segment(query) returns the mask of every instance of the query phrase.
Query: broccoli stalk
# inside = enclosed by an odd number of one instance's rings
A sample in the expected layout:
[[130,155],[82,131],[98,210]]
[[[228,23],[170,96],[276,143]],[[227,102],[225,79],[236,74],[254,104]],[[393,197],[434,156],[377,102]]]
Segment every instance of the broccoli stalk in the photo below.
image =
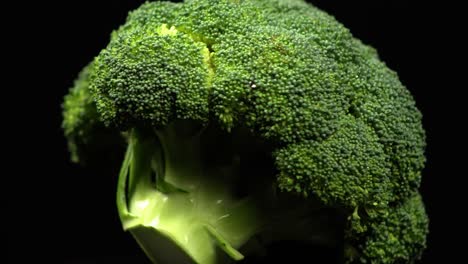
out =
[[[250,163],[249,159],[255,158],[261,161],[265,152],[260,144],[243,132],[235,131],[228,133],[212,127],[201,128],[186,121],[177,121],[161,129],[136,128],[130,133],[128,148],[119,177],[117,197],[117,205],[124,229],[130,231],[151,260],[157,263],[228,263],[232,260],[239,260],[243,258],[240,248],[248,251],[255,247],[255,251],[277,240],[299,240],[317,244],[331,245],[336,243],[335,226],[324,218],[329,212],[313,204],[312,200],[293,203],[285,201],[295,198],[278,196],[275,190],[273,175],[268,174],[268,169],[261,175],[244,174],[243,162]],[[249,153],[235,145],[242,140],[252,144]],[[212,137],[223,139],[213,144]]]
[[[126,158],[130,160],[123,166],[119,187],[119,209],[124,227],[130,230],[150,258],[158,263],[190,263],[191,258],[198,263],[217,263],[215,242],[234,259],[239,259],[243,256],[231,246],[238,247],[260,228],[261,221],[255,210],[255,204],[247,198],[235,202],[229,183],[234,164],[216,168],[206,167],[203,161],[200,134],[176,137],[175,128],[170,126],[162,130],[155,131],[152,138],[135,128],[130,137],[129,149]],[[127,174],[129,174],[128,185],[128,210],[126,205],[124,185]],[[230,237],[229,242],[225,241],[222,237]]]

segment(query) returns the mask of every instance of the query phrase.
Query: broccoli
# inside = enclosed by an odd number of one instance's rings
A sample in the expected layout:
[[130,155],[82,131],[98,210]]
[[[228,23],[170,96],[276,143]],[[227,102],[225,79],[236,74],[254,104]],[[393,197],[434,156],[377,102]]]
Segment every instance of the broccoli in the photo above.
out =
[[96,151],[126,142],[127,148],[118,178],[117,205],[123,228],[131,233],[150,259],[156,263],[228,263],[259,253],[276,241],[301,241],[311,246],[320,245],[337,249],[343,263],[412,263],[419,259],[426,245],[428,219],[418,190],[424,165],[425,134],[421,121],[422,117],[410,93],[399,80],[397,75],[382,62],[374,49],[362,43],[330,15],[300,0],[187,0],[182,3],[148,2],[130,13],[125,24],[113,33],[109,44],[81,73],[63,104],[63,126],[73,161],[99,160]]

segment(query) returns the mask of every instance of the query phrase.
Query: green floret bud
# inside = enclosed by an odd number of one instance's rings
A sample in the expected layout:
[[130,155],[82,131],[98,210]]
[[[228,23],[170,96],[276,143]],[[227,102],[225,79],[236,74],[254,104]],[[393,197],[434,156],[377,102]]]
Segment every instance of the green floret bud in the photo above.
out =
[[194,39],[190,35],[179,31],[174,26],[149,24],[144,26],[126,27],[115,33],[107,49],[103,50],[94,62],[95,70],[91,76],[92,82],[91,88],[95,96],[98,111],[104,123],[122,128],[126,128],[136,124],[150,124],[156,126],[163,126],[175,119],[188,119],[206,121],[208,117],[208,102],[209,88],[213,74],[210,68],[210,51],[205,44]]
[[389,176],[389,166],[386,162],[386,156],[375,132],[366,123],[349,115],[341,119],[339,128],[333,135],[321,142],[312,141],[299,144],[289,145],[276,153],[276,163],[279,170],[279,187],[285,190],[299,193],[306,196],[311,195],[315,196],[328,206],[339,206],[345,208],[354,208],[358,206],[386,207],[391,199],[390,195],[392,186]]

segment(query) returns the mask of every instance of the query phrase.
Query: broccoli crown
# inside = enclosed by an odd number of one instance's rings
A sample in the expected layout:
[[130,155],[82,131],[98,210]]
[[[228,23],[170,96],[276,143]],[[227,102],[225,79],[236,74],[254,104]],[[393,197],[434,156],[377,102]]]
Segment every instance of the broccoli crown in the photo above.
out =
[[314,198],[329,208],[339,208],[349,215],[346,236],[352,245],[346,251],[346,258],[363,262],[381,259],[375,263],[393,263],[394,259],[410,261],[424,248],[427,220],[421,200],[415,193],[419,186],[424,162],[425,135],[421,122],[421,116],[410,93],[399,80],[397,75],[380,60],[375,50],[354,38],[348,29],[324,12],[300,0],[188,0],[183,3],[149,2],[129,14],[126,23],[113,33],[109,44],[96,58],[66,98],[64,127],[73,151],[77,138],[86,137],[90,126],[101,123],[120,131],[143,126],[163,128],[178,120],[192,120],[203,126],[215,125],[228,132],[243,127],[269,144],[276,173],[276,185],[280,190],[301,196],[305,199]]
[[[399,82],[398,77],[381,62],[373,50],[354,39],[348,30],[330,16],[301,1],[216,1],[202,0],[177,4],[166,2],[149,2],[130,14],[126,24],[113,33],[110,43],[95,60],[91,88],[96,98],[98,112],[104,122],[124,129],[142,123],[161,127],[177,119],[189,119],[204,122],[216,122],[228,129],[241,125],[246,126],[262,137],[278,145],[277,164],[280,171],[282,188],[307,194],[324,195],[323,200],[353,206],[363,202],[387,204],[392,199],[402,199],[419,186],[421,170],[424,164],[424,132],[421,125],[421,115],[407,89]],[[333,178],[339,178],[337,184],[318,184]],[[333,189],[345,182],[348,190]],[[381,194],[389,191],[396,194],[391,196]],[[300,160],[284,161],[299,156]],[[328,162],[318,163],[324,156]]]

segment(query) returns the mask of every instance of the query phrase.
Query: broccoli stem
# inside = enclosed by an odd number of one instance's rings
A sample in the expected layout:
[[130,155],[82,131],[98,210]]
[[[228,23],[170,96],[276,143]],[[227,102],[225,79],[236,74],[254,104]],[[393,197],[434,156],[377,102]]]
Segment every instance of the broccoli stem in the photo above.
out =
[[[179,122],[154,132],[149,129],[133,129],[130,138],[129,147],[120,177],[118,203],[124,228],[131,232],[150,258],[157,263],[174,263],[175,259],[182,263],[223,263],[231,259],[238,260],[244,257],[236,249],[246,242],[252,235],[258,232],[263,224],[262,217],[254,200],[249,198],[237,199],[233,193],[233,182],[238,175],[234,174],[236,164],[228,164],[221,162],[213,164],[209,152],[203,144],[202,133],[191,133],[190,125],[180,128]],[[128,186],[126,196],[122,194],[125,190],[125,169],[128,173]],[[160,254],[169,251],[173,254]]]
[[210,127],[202,127],[188,121],[177,121],[161,129],[141,128],[134,128],[130,134],[128,148],[120,175],[117,201],[121,220],[125,229],[130,231],[150,259],[156,263],[193,263],[212,264],[227,263],[244,258],[240,251],[248,252],[277,240],[304,240],[323,243],[334,243],[333,235],[327,215],[316,206],[317,210],[313,210],[313,202],[305,202],[299,197],[283,197],[277,194],[273,186],[274,177],[260,165],[256,170],[250,161],[261,163],[258,156],[262,149],[242,132],[226,132]]

